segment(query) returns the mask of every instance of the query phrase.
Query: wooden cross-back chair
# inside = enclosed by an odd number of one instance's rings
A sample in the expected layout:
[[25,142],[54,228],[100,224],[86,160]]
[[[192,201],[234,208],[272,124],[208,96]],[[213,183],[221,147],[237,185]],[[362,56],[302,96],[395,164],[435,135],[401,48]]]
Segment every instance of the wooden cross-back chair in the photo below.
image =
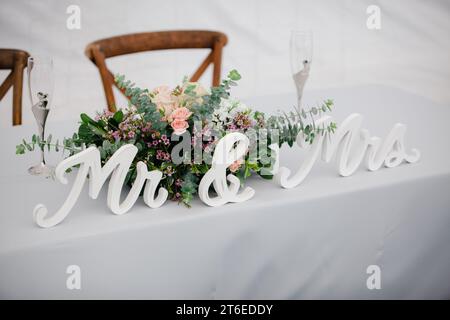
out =
[[113,87],[115,84],[113,74],[108,70],[105,59],[112,57],[139,52],[159,50],[176,49],[210,48],[211,51],[192,76],[189,81],[197,81],[205,71],[210,64],[213,64],[213,69],[212,86],[218,86],[220,82],[222,48],[227,44],[227,38],[225,34],[219,32],[199,30],[168,31],[151,32],[131,34],[113,37],[96,41],[90,44],[86,48],[85,53],[90,60],[98,67],[103,85],[108,106],[110,111],[116,111],[116,106],[113,91]]
[[13,125],[20,125],[22,122],[22,99],[23,77],[23,72],[26,66],[29,55],[26,51],[11,49],[0,49],[0,70],[12,70],[0,86],[0,100],[2,99],[11,87],[13,87],[13,106],[12,119]]

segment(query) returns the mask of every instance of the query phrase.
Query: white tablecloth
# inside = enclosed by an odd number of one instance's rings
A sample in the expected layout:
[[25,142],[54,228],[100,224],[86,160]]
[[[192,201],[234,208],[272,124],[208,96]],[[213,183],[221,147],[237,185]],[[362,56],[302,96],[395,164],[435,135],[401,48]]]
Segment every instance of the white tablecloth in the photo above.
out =
[[[450,108],[437,105],[412,94],[382,86],[366,86],[308,92],[306,102],[314,103],[323,98],[334,98],[336,107],[334,114],[338,122],[354,111],[366,116],[364,125],[374,135],[384,137],[395,122],[408,124],[406,146],[420,148],[423,157],[419,163],[371,172],[363,168],[350,177],[340,178],[334,164],[318,163],[303,184],[294,189],[283,190],[276,183],[255,177],[247,181],[256,191],[255,197],[244,203],[211,208],[196,200],[190,210],[174,203],[167,203],[160,209],[152,210],[139,200],[130,212],[122,216],[113,215],[107,210],[104,187],[98,201],[88,198],[86,189],[73,210],[63,223],[51,229],[41,229],[32,222],[32,209],[37,203],[44,202],[52,212],[60,206],[70,188],[49,180],[28,176],[25,169],[37,159],[37,154],[14,156],[14,147],[21,137],[28,137],[34,128],[26,126],[0,130],[1,161],[0,182],[1,207],[0,218],[0,298],[148,298],[152,299],[293,298],[450,298],[450,232],[450,148],[448,129]],[[252,106],[269,111],[278,108],[289,109],[295,102],[294,95],[262,97],[246,101]],[[66,284],[68,265],[78,265],[81,269],[81,290],[67,290]],[[369,290],[366,285],[368,265],[378,265],[381,269],[381,290]],[[61,137],[76,129],[76,123],[53,123],[51,117],[48,130]],[[295,170],[303,155],[286,149],[282,155],[282,164]]]

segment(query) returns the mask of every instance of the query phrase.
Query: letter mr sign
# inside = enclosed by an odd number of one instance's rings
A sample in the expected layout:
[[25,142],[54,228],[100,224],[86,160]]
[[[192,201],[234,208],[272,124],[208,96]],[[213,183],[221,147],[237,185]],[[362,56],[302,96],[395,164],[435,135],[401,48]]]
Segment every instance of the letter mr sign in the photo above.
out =
[[[121,215],[130,210],[138,198],[144,187],[143,200],[151,208],[158,208],[167,200],[168,190],[158,186],[162,178],[162,172],[155,170],[149,172],[143,162],[137,162],[137,177],[125,199],[120,203],[120,198],[127,173],[137,153],[137,147],[129,143],[116,151],[102,168],[100,154],[96,147],[91,147],[60,162],[56,168],[55,175],[57,180],[63,184],[69,183],[65,175],[67,168],[80,165],[70,192],[64,203],[56,213],[49,217],[47,208],[41,203],[36,206],[33,213],[35,222],[40,226],[46,228],[54,226],[63,221],[69,213],[78,199],[88,175],[89,177],[89,197],[96,199],[106,180],[110,177],[107,196],[107,205],[114,214]],[[391,168],[399,165],[404,161],[411,163],[418,162],[421,153],[416,149],[412,149],[411,153],[406,152],[404,141],[406,126],[402,124],[396,124],[384,140],[370,136],[368,131],[361,128],[363,117],[358,114],[352,114],[340,125],[334,134],[326,133],[316,138],[311,146],[304,143],[304,138],[301,133],[297,138],[298,145],[302,147],[302,152],[307,152],[306,158],[297,171],[292,175],[290,169],[281,167],[277,173],[278,159],[275,164],[273,173],[281,186],[285,188],[297,187],[309,173],[313,165],[320,156],[327,163],[336,155],[340,175],[345,176],[353,174],[365,159],[367,168],[372,171],[378,170],[382,165]],[[246,154],[250,140],[242,133],[232,132],[220,139],[215,149],[210,170],[203,176],[199,186],[199,197],[208,206],[218,206],[231,202],[241,202],[251,199],[256,192],[248,186],[239,193],[240,186],[239,179],[232,174],[226,175],[226,171],[229,165]],[[331,121],[330,116],[318,120],[317,124]],[[217,196],[211,197],[209,192],[211,185],[216,192]],[[270,147],[276,152],[275,146]]]

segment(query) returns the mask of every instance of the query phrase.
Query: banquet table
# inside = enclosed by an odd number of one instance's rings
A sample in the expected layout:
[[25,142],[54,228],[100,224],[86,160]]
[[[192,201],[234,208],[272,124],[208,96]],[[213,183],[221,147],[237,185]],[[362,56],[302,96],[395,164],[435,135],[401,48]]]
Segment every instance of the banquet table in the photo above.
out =
[[[97,200],[89,199],[86,186],[77,204],[62,223],[50,229],[39,228],[32,220],[32,210],[37,203],[47,204],[51,215],[63,202],[71,187],[52,180],[28,175],[26,169],[38,159],[38,153],[15,156],[15,146],[24,137],[29,137],[35,129],[32,125],[0,129],[1,160],[0,173],[0,298],[41,299],[119,298],[126,299],[343,299],[351,298],[366,299],[450,298],[450,147],[448,129],[450,106],[439,105],[416,94],[385,86],[367,85],[305,91],[305,103],[311,105],[327,98],[333,98],[335,105],[332,115],[338,123],[354,112],[365,115],[363,126],[373,135],[385,137],[396,122],[407,124],[406,148],[419,148],[422,154],[419,162],[370,172],[363,165],[350,177],[340,177],[335,163],[317,162],[304,182],[294,189],[283,189],[275,182],[252,177],[245,184],[255,189],[255,196],[249,201],[212,208],[195,199],[190,209],[169,201],[158,209],[149,209],[140,198],[128,213],[120,216],[111,213],[106,206],[106,184]],[[296,101],[294,93],[243,99],[248,105],[265,111],[290,110]],[[47,131],[58,137],[68,136],[77,129],[77,120],[53,121],[50,115]],[[304,158],[303,150],[283,148],[281,154],[281,165],[295,170]],[[81,290],[69,290],[66,285],[68,277],[67,268],[72,265],[80,266]],[[381,288],[369,290],[367,268],[372,265],[380,266]],[[51,154],[49,162],[61,161],[61,155]]]

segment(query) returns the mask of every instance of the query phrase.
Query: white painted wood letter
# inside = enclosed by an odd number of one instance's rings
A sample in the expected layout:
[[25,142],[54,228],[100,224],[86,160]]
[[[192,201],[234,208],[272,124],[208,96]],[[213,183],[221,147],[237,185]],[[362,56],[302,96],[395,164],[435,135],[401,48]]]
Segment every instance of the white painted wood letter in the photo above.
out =
[[[330,162],[335,155],[336,157],[339,172],[341,176],[348,176],[354,173],[365,159],[367,168],[371,171],[378,170],[383,164],[389,168],[397,166],[404,161],[411,163],[417,162],[420,157],[420,152],[416,149],[411,149],[411,154],[407,154],[404,145],[404,137],[406,130],[406,126],[399,123],[395,124],[388,135],[383,141],[378,137],[370,137],[369,131],[361,128],[363,119],[363,116],[359,114],[352,114],[338,126],[338,128],[335,133],[316,136],[312,145],[305,143],[303,134],[301,131],[297,137],[297,144],[307,152],[306,158],[300,166],[296,173],[291,176],[291,171],[285,167],[280,168],[276,179],[281,186],[285,188],[292,188],[298,186],[308,175],[320,155],[324,162]],[[331,122],[331,117],[327,116],[316,121],[316,125],[320,125]]]
[[[220,206],[228,202],[240,202],[248,200],[253,197],[255,192],[251,187],[246,187],[239,195],[238,193],[240,186],[240,180],[235,176],[230,174],[226,177],[226,170],[236,160],[241,159],[246,155],[249,145],[249,140],[243,133],[233,132],[221,138],[215,148],[213,157],[211,167],[201,180],[198,191],[200,199],[206,204],[210,206]],[[209,190],[212,183],[217,195],[216,197],[210,197]]]
[[129,144],[123,146],[113,154],[103,167],[101,167],[100,151],[97,148],[91,147],[64,160],[56,167],[55,173],[56,179],[66,185],[68,181],[65,175],[67,169],[79,164],[80,166],[71,190],[65,202],[53,216],[47,218],[48,210],[43,204],[38,204],[34,209],[33,213],[35,222],[40,226],[46,228],[54,226],[64,220],[76,202],[80,194],[86,180],[89,174],[89,196],[95,200],[98,196],[99,192],[109,176],[111,175],[108,187],[107,203],[112,212],[119,215],[125,213],[133,206],[137,199],[144,184],[146,184],[144,192],[144,201],[149,207],[156,208],[160,206],[166,201],[168,193],[166,189],[162,188],[159,189],[158,196],[154,198],[155,193],[162,176],[162,172],[155,170],[148,172],[145,164],[141,162],[137,162],[137,177],[124,201],[120,204],[120,197],[126,176],[130,166],[137,152],[137,147]]

